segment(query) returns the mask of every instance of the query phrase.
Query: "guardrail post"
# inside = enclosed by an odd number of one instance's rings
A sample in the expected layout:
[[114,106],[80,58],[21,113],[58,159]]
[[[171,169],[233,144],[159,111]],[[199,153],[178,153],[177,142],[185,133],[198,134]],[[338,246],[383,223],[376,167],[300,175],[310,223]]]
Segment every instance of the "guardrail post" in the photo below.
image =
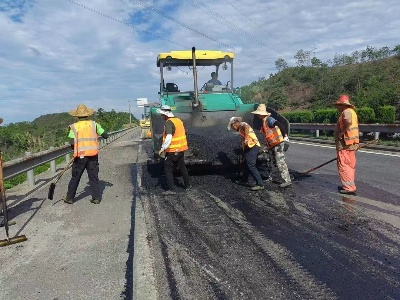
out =
[[317,138],[321,135],[320,134],[319,130],[316,130],[316,136]]
[[378,140],[379,138],[380,132],[375,132],[375,140]]
[[[65,155],[65,160],[67,164],[70,162],[70,154],[68,153],[66,154]],[[70,143],[69,142],[65,142],[65,145],[70,145]]]
[[[27,178],[28,186],[30,187],[34,187],[35,183],[34,174],[34,170],[32,169],[27,171]],[[32,155],[32,153],[30,152],[25,152],[25,157],[28,157]]]
[[[50,167],[51,173],[55,174],[56,172],[56,162],[57,161],[54,160],[50,161]],[[50,147],[50,150],[54,149],[56,147]]]

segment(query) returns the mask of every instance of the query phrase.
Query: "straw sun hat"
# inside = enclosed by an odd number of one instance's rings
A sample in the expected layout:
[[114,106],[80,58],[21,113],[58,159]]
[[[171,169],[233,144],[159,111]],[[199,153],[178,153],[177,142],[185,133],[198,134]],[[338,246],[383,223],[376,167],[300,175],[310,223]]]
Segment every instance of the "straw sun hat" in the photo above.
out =
[[76,117],[86,117],[91,115],[95,112],[94,111],[93,109],[88,109],[85,105],[81,104],[77,106],[77,108],[69,112],[70,115]]
[[335,105],[343,105],[348,106],[353,108],[355,107],[354,105],[350,103],[350,97],[347,95],[344,94],[340,96],[336,103],[332,104]]
[[272,114],[268,112],[267,113],[266,106],[267,105],[260,103],[262,104],[259,104],[256,110],[250,113],[254,114],[266,116],[270,116]]

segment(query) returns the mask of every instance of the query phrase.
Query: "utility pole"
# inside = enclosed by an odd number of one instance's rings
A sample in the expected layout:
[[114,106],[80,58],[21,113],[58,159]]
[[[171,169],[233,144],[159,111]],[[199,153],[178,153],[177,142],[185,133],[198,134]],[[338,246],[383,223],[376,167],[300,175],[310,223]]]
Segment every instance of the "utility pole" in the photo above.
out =
[[132,118],[131,111],[131,100],[128,100],[129,106],[129,123],[131,127]]

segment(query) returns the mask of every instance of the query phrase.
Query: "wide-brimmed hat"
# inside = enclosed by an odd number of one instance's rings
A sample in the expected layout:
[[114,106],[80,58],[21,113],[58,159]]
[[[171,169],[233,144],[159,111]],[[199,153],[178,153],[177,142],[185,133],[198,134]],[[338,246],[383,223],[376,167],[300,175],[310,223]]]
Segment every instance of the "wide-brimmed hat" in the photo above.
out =
[[93,109],[88,109],[85,105],[81,104],[77,106],[77,108],[69,112],[70,115],[76,117],[86,117],[91,115],[95,112],[94,111]]
[[266,106],[265,104],[259,104],[256,110],[250,113],[255,114],[267,116],[269,116],[272,114],[268,112],[267,113]]
[[4,119],[0,118],[0,124],[2,124],[3,120]]
[[343,105],[348,106],[353,108],[355,107],[354,105],[350,103],[350,98],[349,96],[344,94],[345,95],[341,95],[337,101],[337,102],[332,105]]
[[[163,106],[159,109],[157,109],[157,113],[164,115],[170,118],[174,117],[174,115],[171,111],[171,108],[168,106]],[[162,108],[167,108],[165,109]]]
[[231,128],[232,124],[234,124],[236,122],[242,122],[242,118],[240,117],[231,117],[228,123],[227,128],[229,131]]

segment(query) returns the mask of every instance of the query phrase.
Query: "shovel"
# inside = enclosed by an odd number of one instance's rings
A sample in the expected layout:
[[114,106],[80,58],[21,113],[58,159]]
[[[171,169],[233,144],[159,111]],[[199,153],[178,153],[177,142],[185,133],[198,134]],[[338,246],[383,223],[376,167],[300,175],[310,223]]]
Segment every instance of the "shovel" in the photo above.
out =
[[[304,172],[299,174],[301,176],[307,175],[308,174],[330,163],[337,160],[337,157],[334,158],[322,164],[315,167]],[[359,147],[356,151],[366,146],[376,142],[379,140],[377,139],[368,142],[360,146]]]
[[1,150],[0,153],[0,196],[2,205],[2,209],[4,218],[3,222],[4,224],[7,239],[3,240],[0,240],[0,247],[6,246],[22,242],[27,240],[26,236],[24,235],[18,236],[11,238],[9,236],[9,225],[11,225],[8,220],[8,216],[7,205],[6,201],[4,184],[3,173],[3,164]]

